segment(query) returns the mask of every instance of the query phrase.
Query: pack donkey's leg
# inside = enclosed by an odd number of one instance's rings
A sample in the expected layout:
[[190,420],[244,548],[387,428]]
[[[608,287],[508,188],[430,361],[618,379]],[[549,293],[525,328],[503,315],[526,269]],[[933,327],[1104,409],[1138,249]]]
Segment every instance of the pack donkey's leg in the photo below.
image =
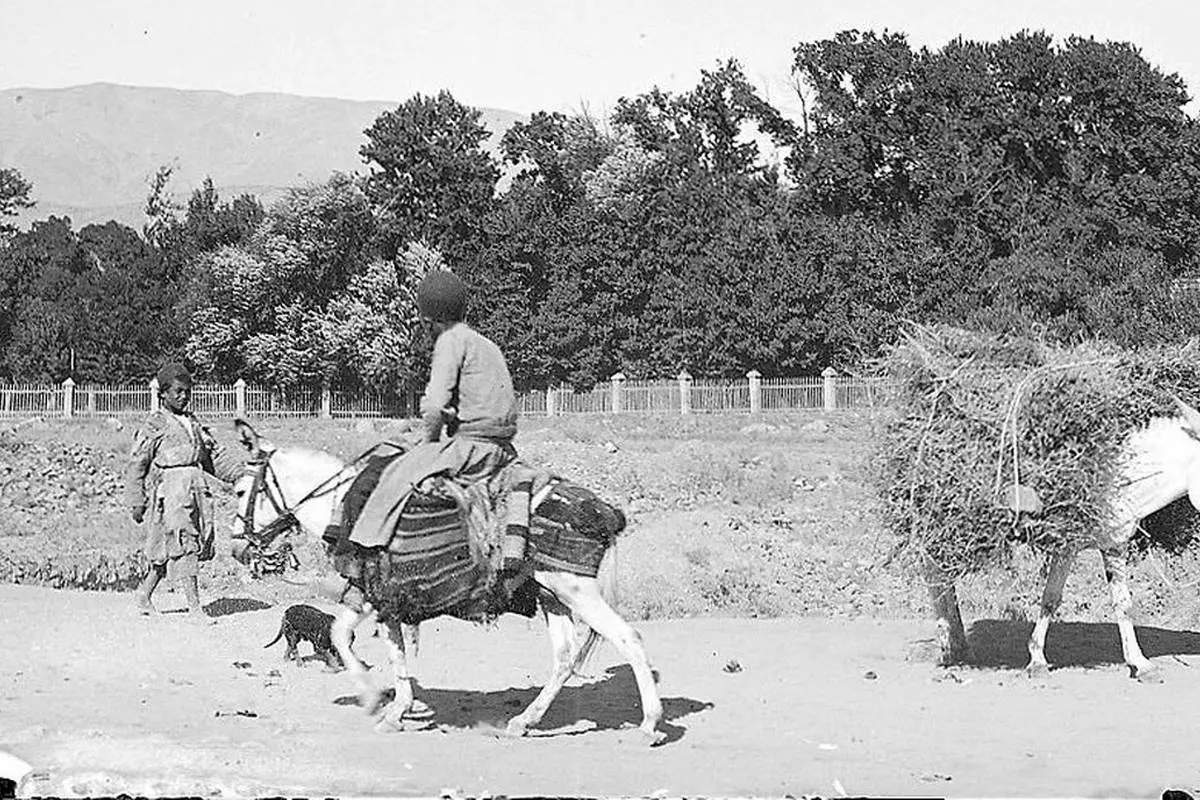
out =
[[1030,660],[1026,668],[1029,677],[1043,677],[1048,673],[1049,667],[1044,651],[1045,642],[1050,622],[1060,606],[1066,582],[1077,555],[1076,549],[1066,548],[1055,552],[1051,557],[1047,578],[1039,608],[1039,615],[1027,644],[1030,655]]
[[[638,634],[608,604],[602,596],[596,579],[559,572],[536,571],[534,577],[540,584],[555,595],[574,615],[614,645],[631,666],[636,679],[642,704],[643,718],[639,729],[650,744],[659,743],[665,736],[657,730],[663,712],[654,674]],[[574,657],[561,662],[556,658],[554,671],[541,691],[528,708],[508,723],[507,730],[510,735],[524,735],[530,727],[539,722],[572,672]]]
[[937,659],[938,664],[944,666],[965,662],[969,655],[969,647],[964,628],[958,603],[954,580],[930,561],[925,568],[925,577],[937,623],[939,652]]
[[1127,555],[1127,544],[1122,543],[1101,550],[1106,575],[1110,588],[1116,622],[1121,638],[1123,655],[1132,675],[1142,682],[1162,682],[1162,672],[1143,653],[1137,640],[1133,623],[1130,618],[1133,602],[1128,584]]

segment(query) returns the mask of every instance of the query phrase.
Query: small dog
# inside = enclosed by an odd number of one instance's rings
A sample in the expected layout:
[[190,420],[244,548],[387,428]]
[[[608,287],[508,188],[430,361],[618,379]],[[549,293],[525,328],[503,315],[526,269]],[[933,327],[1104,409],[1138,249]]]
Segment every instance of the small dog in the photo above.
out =
[[[301,663],[297,648],[298,642],[305,641],[311,643],[315,654],[323,659],[330,670],[336,671],[345,668],[331,640],[331,626],[335,618],[310,605],[291,605],[284,613],[279,631],[274,639],[263,647],[268,649],[282,638],[286,638],[287,644],[285,659]],[[351,632],[351,644],[353,641],[353,632]]]

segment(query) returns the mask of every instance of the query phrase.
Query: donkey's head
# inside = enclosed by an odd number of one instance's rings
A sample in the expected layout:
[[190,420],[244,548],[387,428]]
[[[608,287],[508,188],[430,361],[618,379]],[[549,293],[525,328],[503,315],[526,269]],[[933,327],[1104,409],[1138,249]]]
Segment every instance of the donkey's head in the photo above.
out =
[[233,553],[235,558],[251,566],[252,571],[258,571],[265,554],[272,552],[271,545],[280,533],[294,526],[295,518],[287,507],[277,476],[271,466],[271,459],[276,449],[267,441],[245,420],[237,419],[234,424],[247,455],[244,472],[233,486],[237,509],[232,523]]
[[282,532],[298,525],[310,531],[323,531],[331,515],[336,498],[353,474],[340,459],[330,454],[305,448],[292,447],[277,449],[244,420],[238,419],[234,423],[247,454],[245,472],[233,487],[238,504],[232,532],[235,539],[250,541],[265,546]]

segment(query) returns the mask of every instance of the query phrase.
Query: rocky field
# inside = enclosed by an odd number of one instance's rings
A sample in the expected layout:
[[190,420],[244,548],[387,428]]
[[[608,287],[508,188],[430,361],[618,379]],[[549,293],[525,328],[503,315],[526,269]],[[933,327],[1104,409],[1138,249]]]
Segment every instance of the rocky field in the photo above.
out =
[[[524,457],[587,485],[626,509],[631,525],[618,550],[620,602],[625,614],[642,619],[712,615],[754,617],[798,616],[913,617],[925,614],[925,594],[902,564],[887,561],[893,541],[879,527],[865,473],[871,454],[872,420],[864,415],[842,414],[767,417],[591,417],[526,420],[517,444]],[[0,429],[0,581],[105,590],[128,590],[141,575],[140,534],[121,505],[120,486],[133,420],[33,421]],[[1155,624],[1200,625],[1200,565],[1194,550],[1177,558],[1151,553],[1136,564],[1134,588],[1143,620]],[[1040,558],[1018,548],[1011,567],[971,579],[961,591],[965,615],[1021,620],[1033,613],[1040,590]],[[259,430],[279,446],[305,444],[351,458],[378,441],[401,434],[403,421],[261,420]],[[242,567],[227,556],[232,504],[227,492],[220,495],[219,557],[205,568],[201,586],[211,594],[245,586],[268,600],[292,596],[294,590],[272,578],[251,582]],[[1086,554],[1069,586],[1063,612],[1066,618],[1106,620],[1109,605],[1097,555]],[[299,548],[306,572],[326,569],[318,547]],[[220,420],[211,427],[226,447],[237,448],[231,424]]]

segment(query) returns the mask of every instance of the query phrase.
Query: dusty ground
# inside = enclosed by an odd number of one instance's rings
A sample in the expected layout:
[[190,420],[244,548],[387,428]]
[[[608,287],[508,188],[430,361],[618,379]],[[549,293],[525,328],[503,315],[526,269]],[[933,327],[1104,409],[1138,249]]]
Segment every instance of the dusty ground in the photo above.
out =
[[[129,595],[2,585],[0,603],[0,748],[36,765],[35,791],[49,793],[436,795],[451,788],[466,794],[647,795],[754,795],[1158,796],[1165,787],[1200,788],[1194,713],[1200,706],[1200,633],[1142,629],[1143,644],[1167,674],[1162,685],[1141,685],[1125,676],[1113,627],[1079,622],[1051,628],[1049,658],[1065,665],[1039,684],[1007,665],[1020,662],[1027,624],[995,621],[976,626],[976,643],[983,666],[946,671],[907,657],[929,629],[922,621],[712,618],[639,623],[661,677],[668,742],[644,749],[626,726],[639,718],[632,676],[607,646],[600,654],[598,683],[568,685],[539,730],[523,741],[499,737],[494,730],[534,695],[549,661],[541,625],[511,616],[490,630],[446,619],[426,627],[420,670],[423,697],[438,711],[439,730],[387,735],[372,731],[345,675],[283,663],[281,644],[264,651],[281,614],[252,597],[224,597],[209,606],[218,623],[199,628],[170,613],[155,619],[134,616]],[[379,682],[387,680],[382,642],[368,638],[359,645]],[[163,609],[180,607],[178,595],[160,599]]]
[[[218,623],[199,629],[170,614],[154,620],[133,616],[129,593],[58,591],[44,584],[131,587],[142,569],[133,559],[139,541],[113,488],[128,433],[112,421],[32,424],[0,448],[0,582],[0,596],[0,749],[24,758],[40,771],[30,790],[48,794],[345,795],[431,796],[453,789],[466,794],[700,795],[1085,796],[1158,797],[1165,787],[1200,789],[1195,713],[1200,703],[1200,547],[1179,558],[1146,557],[1132,571],[1143,648],[1165,669],[1166,683],[1146,687],[1126,678],[1109,604],[1096,553],[1083,557],[1068,586],[1062,623],[1050,629],[1048,655],[1060,668],[1043,684],[1023,677],[1024,643],[1041,586],[1038,558],[1018,552],[1010,566],[976,576],[959,588],[979,664],[951,671],[934,668],[920,641],[932,636],[924,592],[903,564],[885,561],[891,545],[876,521],[862,466],[871,453],[866,419],[810,416],[753,420],[743,418],[531,420],[522,434],[522,453],[597,489],[626,509],[632,523],[619,555],[622,608],[643,632],[662,679],[668,743],[644,750],[627,727],[640,719],[632,676],[604,648],[597,683],[569,685],[535,736],[515,742],[494,733],[536,694],[550,662],[540,624],[509,617],[495,631],[446,620],[428,626],[420,666],[423,697],[439,711],[440,730],[387,736],[373,732],[346,677],[282,663],[283,644],[263,651],[288,603],[305,599],[300,589],[247,579],[244,568],[223,555],[202,571],[202,591]],[[280,444],[308,444],[350,457],[392,432],[389,423],[263,421],[260,427]],[[387,683],[386,654],[379,639],[360,643],[380,685]],[[122,573],[121,581],[93,581],[104,569]],[[163,594],[162,608],[181,608],[180,596]],[[305,567],[321,567],[310,549]]]

